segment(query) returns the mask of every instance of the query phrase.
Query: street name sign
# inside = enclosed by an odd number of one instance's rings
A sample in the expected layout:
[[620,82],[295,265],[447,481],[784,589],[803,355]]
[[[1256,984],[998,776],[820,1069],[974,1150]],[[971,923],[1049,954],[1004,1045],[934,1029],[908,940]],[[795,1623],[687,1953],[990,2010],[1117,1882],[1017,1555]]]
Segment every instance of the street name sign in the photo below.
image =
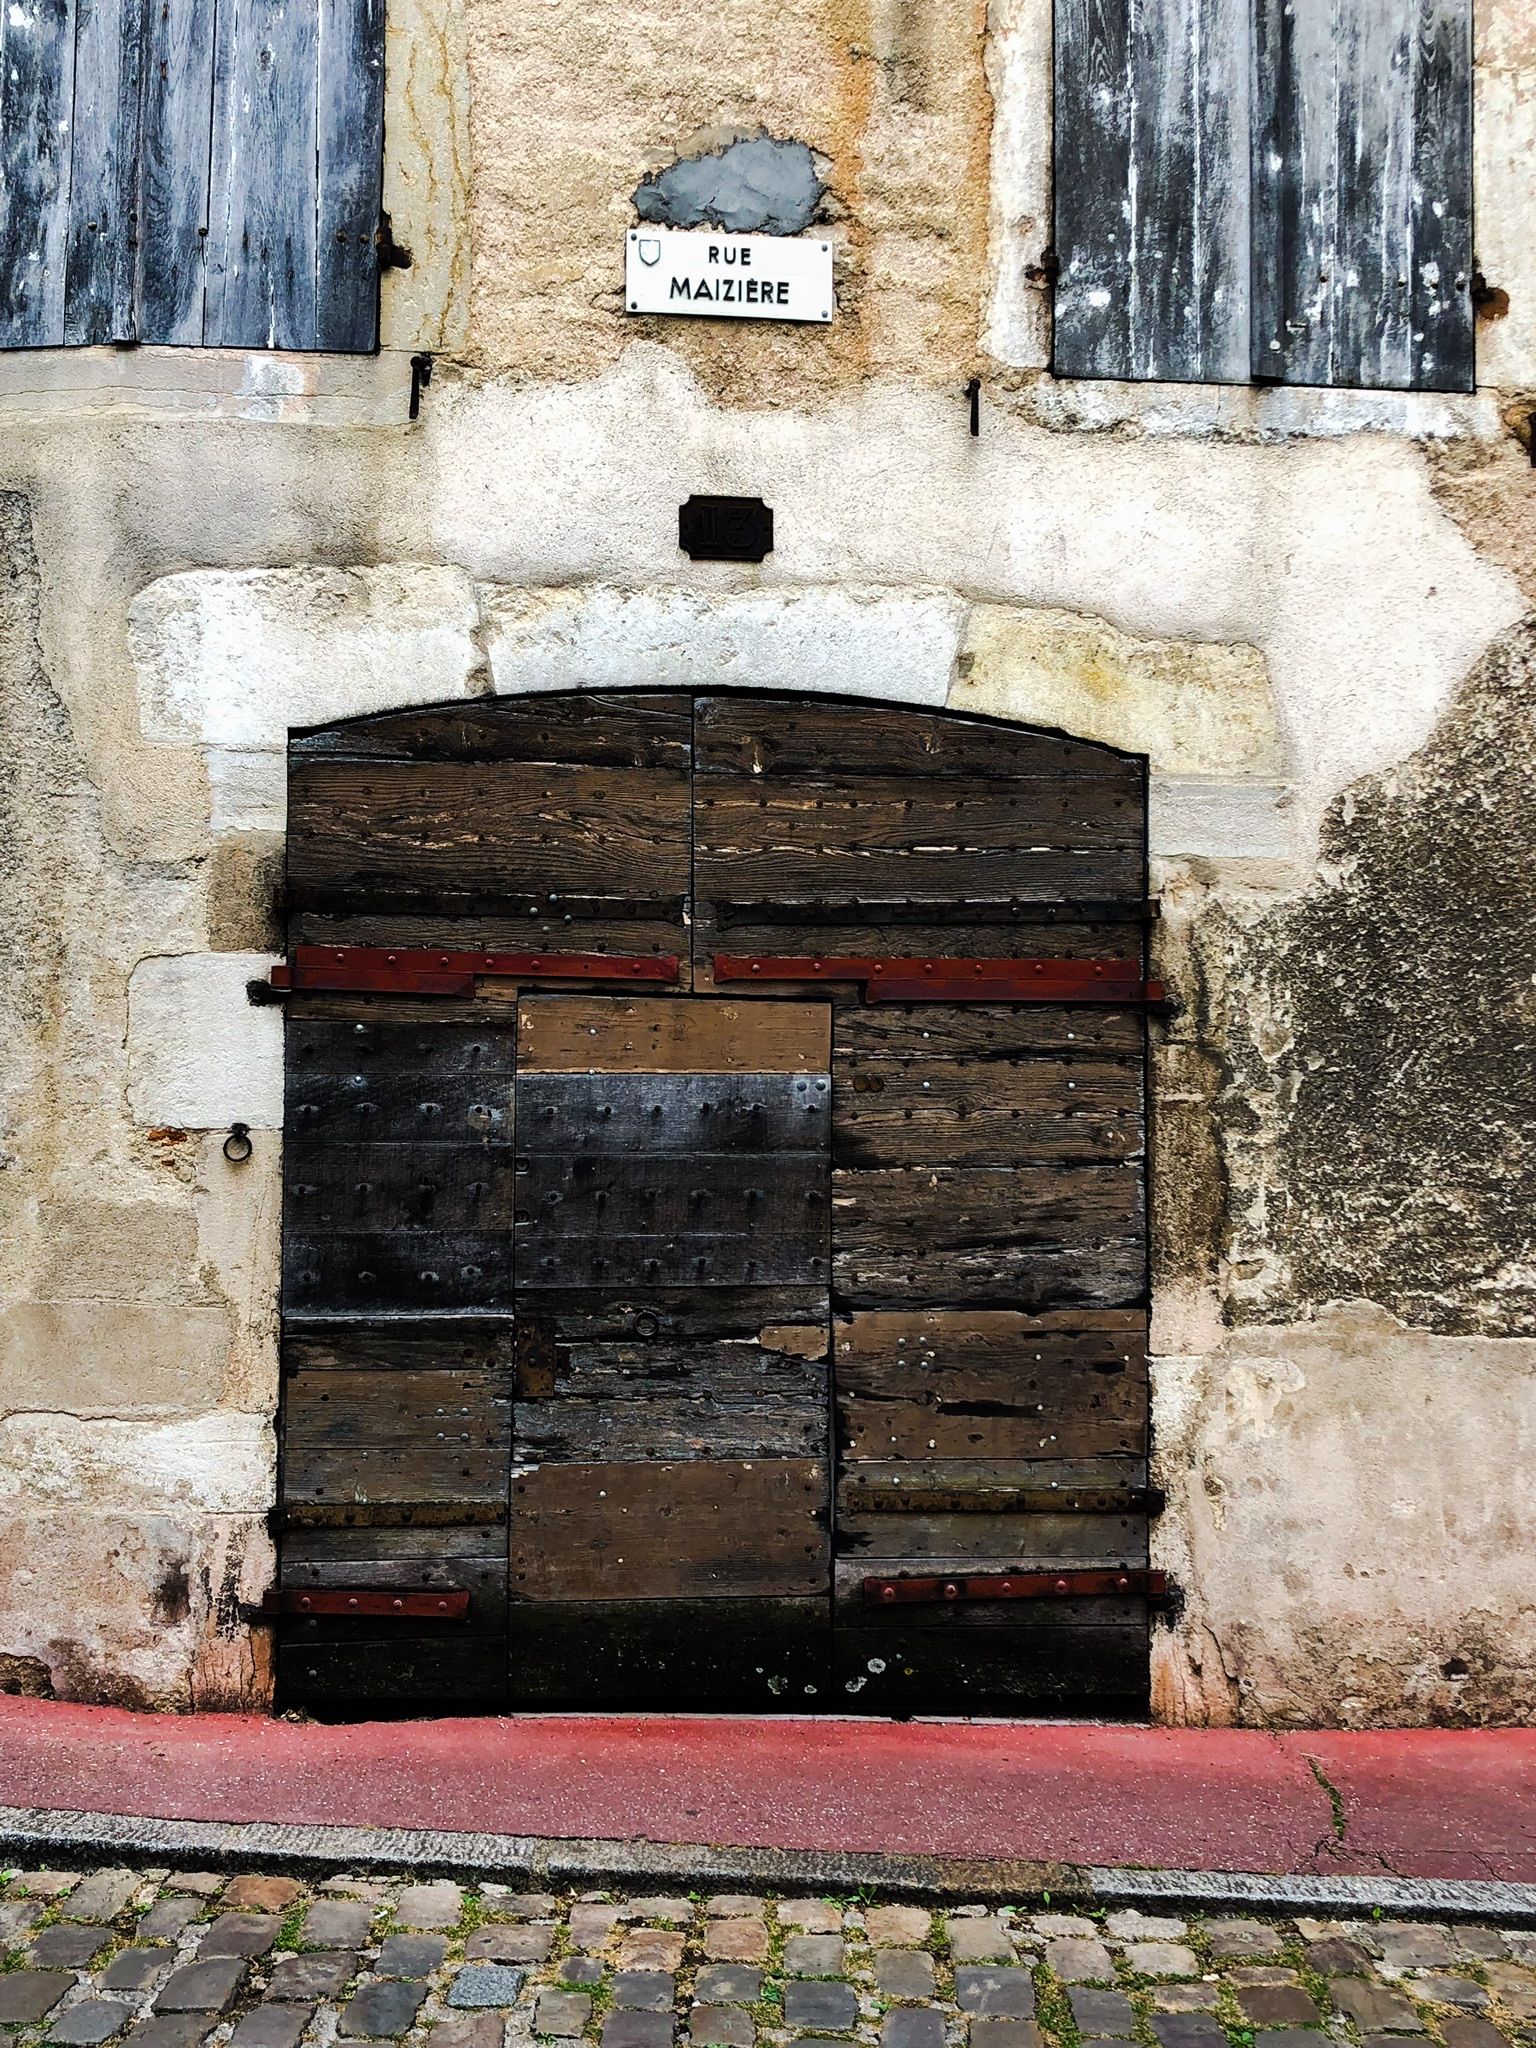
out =
[[644,228],[628,232],[626,247],[626,306],[629,313],[824,323],[831,322],[835,306],[831,243],[813,238]]

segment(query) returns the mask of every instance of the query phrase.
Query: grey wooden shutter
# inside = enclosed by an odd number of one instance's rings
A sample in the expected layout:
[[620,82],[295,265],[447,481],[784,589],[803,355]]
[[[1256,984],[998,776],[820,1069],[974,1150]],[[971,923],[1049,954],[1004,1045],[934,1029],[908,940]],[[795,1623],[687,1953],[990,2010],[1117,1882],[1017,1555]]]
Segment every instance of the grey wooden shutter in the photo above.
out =
[[1066,376],[1225,382],[1259,381],[1470,390],[1473,380],[1470,0],[1059,0],[1056,21],[1056,372]]
[[1056,298],[1055,368],[1061,376],[1245,382],[1248,374],[1248,0],[1058,0],[1056,16],[1056,246],[1062,266]]
[[0,18],[0,347],[126,342],[363,352],[376,347],[383,104],[385,0],[50,0],[17,0]]
[[1467,0],[1254,0],[1254,175],[1255,213],[1253,375],[1270,382],[1470,391],[1474,382],[1474,318],[1471,300],[1471,25]]

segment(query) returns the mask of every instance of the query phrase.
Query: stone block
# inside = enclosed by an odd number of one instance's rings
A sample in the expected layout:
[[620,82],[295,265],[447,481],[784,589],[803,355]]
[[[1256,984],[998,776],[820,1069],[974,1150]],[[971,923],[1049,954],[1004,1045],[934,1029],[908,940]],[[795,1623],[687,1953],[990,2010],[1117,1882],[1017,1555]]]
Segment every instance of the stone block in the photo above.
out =
[[1127,1943],[1123,1952],[1126,1963],[1135,1974],[1150,1977],[1192,1977],[1200,1974],[1200,1965],[1192,1950],[1180,1943],[1144,1940]]
[[425,1978],[442,1965],[447,1952],[447,1943],[443,1937],[429,1934],[404,1934],[396,1933],[385,1940],[373,1965],[374,1970],[382,1977]]
[[1438,1973],[1426,1973],[1409,1982],[1414,1995],[1437,2005],[1466,2008],[1479,2008],[1488,2005],[1489,1993],[1481,1986],[1467,1977]]
[[1135,1908],[1113,1911],[1106,1916],[1105,1930],[1110,1937],[1124,1941],[1183,1941],[1187,1931],[1187,1923],[1184,1919],[1165,1915],[1149,1915]]
[[933,1997],[935,1986],[934,1965],[930,1955],[921,1950],[889,1949],[876,1951],[873,1966],[877,1987],[884,1996],[895,1999],[918,2000]]
[[675,1986],[673,1977],[668,1973],[658,1971],[618,1970],[612,1979],[611,1990],[614,2005],[619,2009],[650,2012],[670,2012],[673,2006]]
[[502,2014],[490,2010],[447,2014],[434,2025],[431,2032],[432,2048],[505,2048],[506,2022]]
[[708,1897],[705,1907],[708,1917],[719,1919],[734,1919],[761,1916],[765,1909],[766,1901],[758,1895],[733,1894],[719,1894]]
[[793,1928],[807,1935],[826,1935],[839,1933],[842,1926],[842,1915],[839,1908],[825,1901],[817,1900],[781,1900],[777,1910],[780,1925]]
[[139,1938],[145,1940],[175,1940],[185,1927],[195,1920],[200,1909],[195,1898],[171,1898],[156,1901],[139,1919],[136,1932]]
[[138,961],[130,977],[128,1016],[129,1107],[136,1124],[202,1130],[222,1129],[239,1119],[256,1132],[281,1129],[283,1101],[281,1009],[250,1005],[245,991],[250,980],[265,978],[274,963],[272,955],[212,951],[155,956]]
[[1458,1955],[1477,1960],[1500,1960],[1508,1957],[1509,1952],[1503,1929],[1484,1925],[1456,1925],[1450,1929],[1451,1939]]
[[1284,1943],[1279,1931],[1270,1924],[1255,1920],[1229,1919],[1210,1920],[1204,1929],[1214,1955],[1223,1961],[1266,1956],[1277,1954]]
[[109,1922],[124,1910],[144,1881],[136,1872],[116,1869],[105,1869],[92,1873],[70,1894],[66,1905],[61,1909],[65,1918],[72,1921]]
[[1066,1983],[1114,1982],[1115,1970],[1107,1950],[1101,1941],[1070,1937],[1053,1939],[1047,1945],[1046,1962]]
[[685,1897],[670,1895],[645,1895],[631,1900],[631,1909],[639,1920],[659,1922],[672,1926],[685,1927],[691,1923],[694,1915],[694,1903]]
[[163,1947],[126,1947],[116,1954],[100,1979],[101,1987],[110,1992],[138,1993],[147,1989],[173,1963],[174,1951]]
[[972,2017],[969,2027],[970,2048],[1044,2048],[1044,2040],[1037,2022],[985,2017]]
[[881,2048],[944,2048],[945,2032],[944,2015],[932,2006],[902,2006],[889,2011],[884,2017],[881,2028]]
[[1081,2035],[1091,2039],[1131,2039],[1135,2033],[1135,2012],[1130,2000],[1118,1991],[1089,1987],[1074,1987],[1068,1994],[1074,2020]]
[[36,1966],[46,1968],[84,1969],[112,1936],[109,1928],[58,1924],[38,1930],[31,1947],[30,1961]]
[[230,2048],[296,2048],[313,2013],[313,2008],[294,2004],[264,2004],[248,2012],[239,2020],[231,2037]]
[[956,2001],[963,2011],[987,2016],[1013,2018],[1033,2018],[1035,2010],[1033,1979],[1028,1969],[965,1965],[956,1967],[954,1975]]
[[767,1954],[766,1931],[761,1921],[746,1919],[718,1919],[710,1922],[705,1931],[704,1954],[712,1960],[752,1962],[765,1961]]
[[1012,1961],[1015,1952],[1008,1925],[999,1917],[990,1914],[967,1919],[952,1915],[947,1919],[946,1928],[951,1956],[955,1963],[995,1961]]
[[1299,1985],[1240,1986],[1235,1993],[1240,2010],[1255,2027],[1281,2028],[1314,2026],[1320,2022],[1321,2017],[1310,1995]]
[[1400,1991],[1387,1986],[1372,1978],[1338,1977],[1328,1981],[1333,2006],[1353,2020],[1362,2033],[1406,2034],[1424,2032],[1424,2026],[1412,2002]]
[[11,1899],[0,1903],[0,1943],[9,1947],[19,1945],[36,1926],[47,1909],[43,1900]]
[[[0,1314],[0,1376],[8,1408],[122,1416],[136,1409],[194,1413],[217,1406],[223,1384],[230,1338],[228,1310],[223,1307],[100,1298],[17,1302]],[[195,1230],[189,1248],[195,1262]]]
[[1512,2048],[1508,2038],[1492,2022],[1482,2015],[1464,2013],[1449,2013],[1440,2021],[1440,2031],[1446,2048]]
[[149,741],[171,745],[192,743],[237,750],[283,749],[290,727],[323,723],[380,709],[465,698],[480,660],[477,638],[479,607],[471,579],[456,568],[396,562],[375,567],[194,570],[161,578],[144,588],[130,605],[130,644],[137,678],[142,730]]
[[696,1981],[696,1996],[707,2005],[754,2004],[762,1994],[763,1973],[758,1969],[736,1964],[710,1964],[700,1969]]
[[606,1903],[578,1903],[570,1912],[568,1926],[570,1940],[575,1947],[583,1949],[600,1948],[607,1942],[620,1918],[619,1909]]
[[88,2000],[69,2008],[49,2029],[45,2040],[62,2048],[97,2048],[128,2025],[134,2016],[133,2007],[120,2001]]
[[173,1971],[155,2000],[155,2011],[165,2013],[194,2012],[216,2014],[224,2012],[233,2001],[245,1978],[246,1964],[238,1958],[221,1958],[185,1965]]
[[302,1938],[306,1947],[326,1949],[355,1949],[368,1941],[372,1927],[373,1907],[365,1901],[319,1900],[310,1905],[302,1924]]
[[1223,2048],[1227,2037],[1224,2029],[1214,2016],[1206,2013],[1154,2012],[1149,2023],[1161,2048]]
[[274,1915],[227,1913],[221,1915],[211,1923],[199,1942],[198,1953],[200,1957],[238,1956],[249,1959],[268,1954],[282,1926],[282,1920]]
[[301,2003],[336,1999],[357,1972],[359,1959],[353,1951],[313,1950],[306,1953],[282,1955],[274,1966],[267,1993],[268,1999]]
[[1060,730],[1150,756],[1154,772],[1183,775],[1272,773],[1285,760],[1277,713],[1263,654],[1251,645],[1137,638],[1081,613],[983,605],[972,611],[950,705]]
[[456,1974],[447,1992],[447,2004],[459,2008],[479,2008],[509,2006],[516,2001],[526,1975],[522,1968],[498,1963],[466,1963]]
[[688,2035],[693,2048],[753,2048],[754,2029],[751,2017],[739,2007],[694,2005],[688,2017]]
[[1168,2013],[1186,2013],[1215,2010],[1219,2002],[1219,1986],[1202,1982],[1175,1982],[1154,1985],[1150,1994],[1152,2006],[1156,2010]]
[[616,1963],[620,1969],[654,1969],[675,1972],[681,1965],[686,1939],[684,1932],[641,1927],[627,1931],[620,1944]]
[[458,1885],[445,1879],[430,1883],[406,1887],[400,1894],[395,1906],[395,1916],[401,1926],[412,1929],[432,1929],[451,1928],[457,1924],[463,1907],[463,1893]]
[[866,1930],[872,1946],[918,1946],[929,1938],[933,1917],[927,1910],[908,1906],[882,1906],[868,1909],[866,1913]]
[[1487,1982],[1501,2006],[1516,2019],[1526,2023],[1536,2021],[1536,1970],[1529,1966],[1492,1962],[1487,1966],[1485,1974]]
[[1275,2029],[1257,2029],[1254,2036],[1254,2048],[1319,2048],[1320,2037],[1317,2032],[1297,2027],[1286,2027]]
[[605,1965],[599,1959],[589,1956],[571,1956],[562,1960],[558,1967],[560,1982],[573,1985],[595,1985],[601,1983],[606,1973]]
[[671,2015],[624,2010],[611,2012],[603,2023],[600,2048],[671,2048],[674,2034],[674,2023]]
[[226,1910],[281,1914],[304,1894],[304,1886],[295,1880],[281,1876],[246,1873],[233,1878],[223,1892],[221,1903]]
[[1313,1971],[1324,1976],[1339,1975],[1369,1975],[1373,1960],[1358,1943],[1340,1936],[1330,1936],[1310,1943],[1306,1950],[1307,1964]]
[[423,1984],[407,1980],[373,1980],[363,1984],[341,2010],[338,2025],[339,2035],[356,2038],[394,2038],[406,2032],[413,2023],[426,1994]]
[[176,1871],[169,1874],[165,1880],[165,1889],[175,1892],[184,1893],[209,1901],[219,1894],[228,1881],[225,1875],[217,1872],[199,1871]]
[[584,1994],[548,1988],[540,1991],[535,2005],[534,2030],[538,2034],[565,2038],[577,2038],[581,2036],[591,2015],[592,1999]]
[[1446,1928],[1432,1925],[1389,1926],[1384,1924],[1377,1930],[1382,1956],[1387,1963],[1398,1969],[1437,1969],[1451,1966],[1457,1960]]
[[851,2031],[857,2023],[858,2001],[854,1990],[848,1984],[810,1980],[789,1982],[784,1989],[784,2021],[787,2026],[812,2029],[831,2034]]
[[487,1926],[479,1929],[465,1942],[466,1959],[529,1964],[546,1960],[552,1947],[553,1930],[546,1926],[527,1924],[512,1926]]
[[134,2026],[124,2038],[124,2048],[196,2048],[215,2025],[214,2017],[208,2015],[190,2014],[161,2015],[156,2014]]
[[845,1948],[839,1935],[800,1934],[791,1936],[784,1943],[783,1966],[788,1975],[807,1977],[835,1977],[844,1974],[846,1966]]

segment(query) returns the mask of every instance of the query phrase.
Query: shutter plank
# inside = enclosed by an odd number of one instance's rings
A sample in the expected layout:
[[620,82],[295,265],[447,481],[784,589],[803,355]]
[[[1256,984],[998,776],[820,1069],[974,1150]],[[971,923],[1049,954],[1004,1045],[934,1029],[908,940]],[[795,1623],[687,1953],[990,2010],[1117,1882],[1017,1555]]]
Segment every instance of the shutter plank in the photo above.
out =
[[378,252],[376,238],[381,211],[384,62],[384,0],[321,0],[319,49],[316,346],[328,350],[370,352],[378,345]]
[[71,346],[136,340],[141,102],[147,0],[79,0],[75,49],[73,125],[64,341]]
[[210,345],[255,349],[309,349],[315,347],[318,24],[315,8],[296,0],[228,0],[218,13],[215,70],[208,293],[204,340]]
[[1256,0],[1254,54],[1254,375],[1272,381],[1389,389],[1471,389],[1473,379],[1470,287],[1470,23],[1467,0],[1362,0],[1339,18],[1331,0]]
[[75,0],[27,0],[0,10],[0,345],[11,348],[61,345],[64,339],[76,12]]
[[1056,241],[1064,264],[1057,295],[1055,368],[1060,375],[1189,381],[1245,381],[1248,374],[1247,0],[1067,0],[1056,12],[1057,157]]
[[214,11],[205,0],[161,0],[150,8],[144,84],[139,328],[143,342],[196,346],[203,342],[209,212],[210,118],[214,71]]

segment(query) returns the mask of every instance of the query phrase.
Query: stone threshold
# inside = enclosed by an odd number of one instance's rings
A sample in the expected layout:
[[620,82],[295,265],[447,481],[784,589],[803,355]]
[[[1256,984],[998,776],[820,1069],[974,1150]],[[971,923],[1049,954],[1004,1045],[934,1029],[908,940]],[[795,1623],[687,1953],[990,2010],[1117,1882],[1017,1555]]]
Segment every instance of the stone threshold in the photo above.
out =
[[753,1886],[788,1894],[876,1890],[894,1897],[939,1902],[1006,1901],[1048,1906],[1225,1908],[1288,1913],[1391,1914],[1399,1918],[1486,1922],[1509,1927],[1536,1927],[1536,1884],[1344,1874],[1267,1874],[1133,1868],[627,1840],[573,1839],[452,1831],[175,1819],[45,1808],[0,1807],[0,1855],[44,1856],[62,1862],[126,1855],[183,1862],[191,1856],[214,1867],[303,1867],[528,1880],[563,1886],[623,1886],[659,1880],[686,1881],[691,1888]]

